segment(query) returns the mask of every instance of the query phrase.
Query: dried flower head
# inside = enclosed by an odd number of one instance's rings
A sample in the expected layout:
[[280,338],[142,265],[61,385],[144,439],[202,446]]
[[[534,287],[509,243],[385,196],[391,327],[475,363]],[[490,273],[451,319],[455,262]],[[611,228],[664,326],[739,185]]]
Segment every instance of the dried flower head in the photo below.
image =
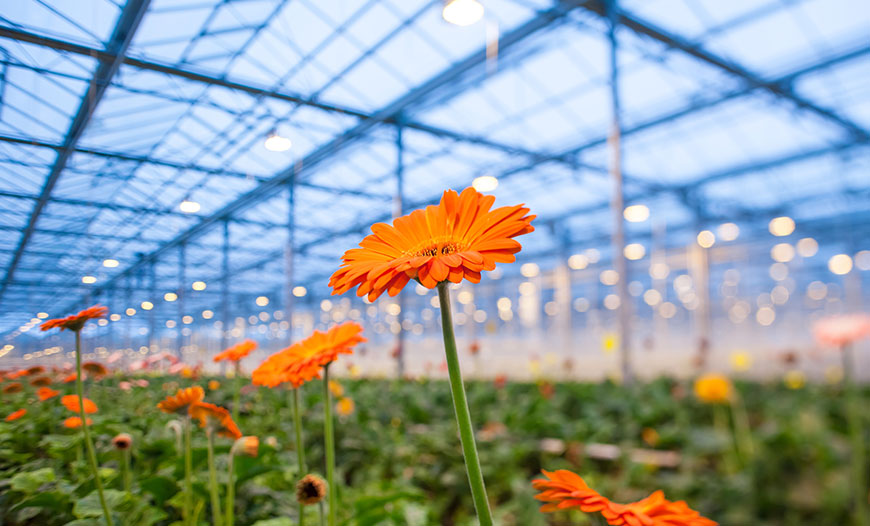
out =
[[126,450],[132,448],[133,440],[132,436],[126,433],[121,433],[112,438],[112,443],[115,448],[119,450]]
[[325,481],[317,475],[312,474],[308,474],[299,481],[296,486],[296,493],[297,501],[303,505],[313,505],[323,500],[327,493],[327,487]]

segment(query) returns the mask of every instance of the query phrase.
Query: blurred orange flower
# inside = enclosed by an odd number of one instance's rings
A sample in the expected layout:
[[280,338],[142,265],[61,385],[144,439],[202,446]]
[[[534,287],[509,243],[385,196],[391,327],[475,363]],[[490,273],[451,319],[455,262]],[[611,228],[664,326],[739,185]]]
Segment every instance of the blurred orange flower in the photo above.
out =
[[62,330],[71,330],[75,332],[80,331],[89,320],[94,319],[105,318],[108,313],[108,308],[99,305],[95,305],[76,314],[68,316],[69,317],[47,320],[40,327],[43,332],[55,328],[59,328]]
[[7,374],[6,377],[7,379],[12,380],[19,378],[28,374],[26,369],[22,369],[22,370],[15,371]]
[[[69,410],[75,412],[79,412],[80,408],[79,399],[78,395],[66,395],[61,398],[61,404]],[[98,409],[95,403],[89,399],[83,398],[84,412],[90,414],[96,413]]]
[[[77,416],[66,418],[63,423],[64,427],[71,429],[78,428],[82,426],[82,419]],[[87,425],[92,425],[93,423],[92,418],[87,418]]]
[[316,331],[309,337],[268,357],[252,374],[252,382],[256,385],[274,387],[282,383],[291,383],[295,388],[312,379],[320,377],[320,369],[336,360],[340,354],[352,354],[352,347],[367,340],[361,334],[364,328],[356,322],[347,322],[333,327],[326,332]]
[[216,380],[210,380],[207,385],[209,389],[213,391],[219,389],[220,387],[220,382]]
[[21,392],[23,388],[22,384],[18,382],[13,382],[4,386],[2,390],[3,394],[11,394]]
[[38,366],[33,366],[25,370],[25,374],[31,376],[35,375],[42,374],[45,372],[45,367],[41,366],[36,365]]
[[97,377],[104,376],[108,374],[108,370],[105,366],[100,363],[96,362],[86,362],[82,364],[82,369],[87,372],[92,374]]
[[259,438],[255,436],[244,436],[236,440],[236,441],[232,447],[232,452],[235,454],[243,454],[250,457],[257,457],[259,445]]
[[202,402],[193,402],[189,408],[189,413],[192,418],[199,420],[200,427],[205,428],[209,428],[220,436],[236,439],[242,438],[242,434],[231,417],[229,411],[213,404]]
[[60,394],[60,391],[54,390],[48,387],[42,387],[36,391],[37,397],[41,400],[39,401],[44,401],[57,396]]
[[696,511],[690,509],[684,501],[671,502],[664,498],[663,492],[657,491],[646,498],[630,504],[620,504],[612,502],[590,488],[580,476],[567,470],[559,470],[554,472],[542,471],[547,479],[537,479],[532,482],[533,488],[541,492],[535,498],[545,503],[541,508],[541,512],[552,512],[568,509],[578,509],[586,513],[599,513],[612,526],[717,526],[716,522],[703,517]]
[[227,349],[215,356],[214,356],[213,360],[215,363],[226,360],[236,362],[241,360],[258,347],[257,343],[252,340],[248,339]]
[[494,270],[497,263],[509,263],[515,261],[515,254],[521,250],[521,245],[512,238],[535,231],[530,223],[536,217],[526,214],[530,211],[521,205],[502,207],[490,211],[495,200],[494,196],[482,194],[470,186],[459,194],[453,190],[445,191],[438,206],[432,205],[395,219],[392,225],[377,223],[371,227],[372,233],[360,243],[360,248],[348,250],[342,257],[343,263],[330,279],[329,286],[333,288],[333,294],[342,294],[359,285],[357,296],[366,296],[372,302],[385,292],[392,296],[398,294],[410,279],[415,279],[426,288],[433,289],[442,281],[461,282],[463,278],[475,284],[481,280],[481,272]]
[[732,393],[732,384],[728,378],[720,374],[708,373],[698,378],[694,384],[694,391],[697,398],[703,402],[708,403],[726,403],[731,399]]
[[355,404],[353,400],[347,397],[341,397],[336,404],[336,411],[339,415],[344,416],[348,416],[354,413],[355,408]]
[[166,413],[172,413],[185,414],[191,404],[201,402],[204,397],[204,391],[199,385],[184,389],[179,389],[174,396],[168,396],[162,401],[157,404],[157,408]]
[[5,421],[10,422],[17,420],[27,414],[27,410],[22,408],[17,410],[10,414],[5,418]]
[[62,383],[69,383],[74,382],[77,378],[77,373],[73,373],[69,375],[62,379]]
[[51,384],[51,379],[46,376],[42,376],[35,378],[30,381],[30,385],[38,387],[43,386],[47,386]]

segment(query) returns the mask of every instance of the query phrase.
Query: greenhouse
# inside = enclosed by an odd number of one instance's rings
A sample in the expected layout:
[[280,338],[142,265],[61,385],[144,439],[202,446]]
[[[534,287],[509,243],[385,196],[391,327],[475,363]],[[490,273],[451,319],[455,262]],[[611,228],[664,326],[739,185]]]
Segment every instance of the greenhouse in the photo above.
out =
[[0,525],[21,526],[381,526],[713,526],[870,525],[870,42],[870,2],[852,0],[7,0],[0,10]]

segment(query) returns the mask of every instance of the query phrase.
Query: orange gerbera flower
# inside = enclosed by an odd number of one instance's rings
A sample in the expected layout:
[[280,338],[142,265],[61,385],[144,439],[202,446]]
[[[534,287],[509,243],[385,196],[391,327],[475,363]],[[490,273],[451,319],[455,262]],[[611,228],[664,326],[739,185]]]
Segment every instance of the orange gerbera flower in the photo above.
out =
[[657,491],[646,498],[630,504],[620,504],[612,502],[589,487],[579,475],[566,470],[560,470],[553,472],[542,471],[547,479],[537,479],[532,482],[533,487],[541,492],[535,498],[545,503],[541,508],[541,512],[551,512],[566,509],[578,509],[586,513],[600,513],[610,526],[717,526],[716,522],[701,516],[698,512],[690,509],[684,501],[671,502],[666,499],[661,491]]
[[76,314],[67,317],[48,320],[40,326],[42,331],[46,331],[55,328],[59,328],[63,330],[69,329],[75,332],[80,331],[88,321],[92,319],[105,318],[108,313],[108,308],[99,305],[95,305]]
[[[79,399],[78,395],[66,395],[61,398],[61,404],[69,410],[75,412],[79,412],[80,408]],[[98,411],[97,405],[89,399],[83,398],[84,412],[88,414],[92,414]]]
[[44,376],[39,377],[35,378],[29,382],[31,385],[36,387],[47,386],[51,384],[51,378]]
[[703,402],[708,403],[726,403],[731,399],[733,388],[729,379],[721,374],[709,373],[699,377],[694,384],[694,389],[696,397]]
[[204,390],[199,385],[184,389],[178,389],[175,396],[167,396],[164,400],[157,404],[157,408],[166,413],[173,413],[184,414],[189,408],[190,404],[201,402],[204,397]]
[[213,360],[215,363],[226,360],[237,362],[241,360],[257,348],[257,344],[255,341],[248,339],[225,350],[214,357]]
[[229,438],[238,439],[243,436],[241,432],[226,409],[209,403],[201,402],[194,402],[189,407],[189,413],[191,417],[199,420],[200,427],[207,428],[221,436]]
[[54,390],[48,387],[42,387],[37,390],[37,397],[41,400],[39,401],[44,401],[57,396],[60,394],[60,391]]
[[502,207],[490,210],[495,200],[494,196],[481,194],[472,188],[467,188],[460,194],[453,190],[445,191],[439,204],[430,206],[394,220],[393,225],[378,222],[371,227],[373,234],[366,237],[357,249],[348,250],[342,257],[343,263],[330,279],[329,286],[333,288],[333,294],[342,294],[359,285],[357,296],[365,296],[372,302],[385,291],[393,297],[412,279],[416,279],[425,287],[432,289],[439,283],[447,280],[458,284],[463,278],[478,284],[483,270],[492,271],[498,263],[509,263],[515,260],[515,254],[521,250],[521,244],[512,238],[535,231],[530,223],[536,216],[526,214],[530,211],[521,205]]
[[108,374],[108,370],[105,366],[100,363],[96,362],[86,362],[82,364],[82,369],[87,372],[92,374],[97,377],[104,376]]
[[12,394],[20,392],[23,390],[22,384],[18,382],[13,382],[4,386],[2,390],[3,394]]
[[[72,429],[78,428],[82,426],[82,419],[77,416],[72,416],[74,417],[69,417],[63,421],[63,426],[67,428]],[[90,418],[87,418],[87,425],[92,425],[94,421]]]
[[295,388],[314,378],[320,378],[320,368],[336,360],[339,354],[351,354],[354,346],[367,340],[361,336],[363,328],[356,322],[347,322],[333,327],[326,332],[316,331],[309,337],[268,357],[252,374],[252,382],[256,385],[274,387],[282,383],[291,383]]
[[77,378],[77,373],[72,373],[61,380],[63,384],[64,383],[69,383],[74,382]]
[[10,422],[17,420],[27,414],[27,410],[22,408],[17,410],[10,414],[5,418],[5,421]]
[[22,369],[22,370],[15,371],[7,374],[6,377],[7,379],[12,380],[17,379],[28,374],[26,369]]

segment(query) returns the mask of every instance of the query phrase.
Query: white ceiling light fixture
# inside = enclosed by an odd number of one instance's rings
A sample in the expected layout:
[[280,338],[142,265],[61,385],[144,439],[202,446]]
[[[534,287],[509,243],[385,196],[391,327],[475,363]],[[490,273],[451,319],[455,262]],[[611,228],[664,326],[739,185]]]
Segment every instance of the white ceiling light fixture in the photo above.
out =
[[185,213],[194,213],[198,212],[201,208],[201,206],[198,202],[194,201],[189,198],[185,198],[179,205],[180,210]]
[[264,142],[264,147],[268,150],[274,152],[284,152],[290,150],[292,146],[292,142],[289,138],[279,135],[275,129],[273,129],[268,134]]
[[114,259],[105,259],[103,262],[103,266],[107,268],[114,268],[119,266],[119,264],[118,260]]
[[468,26],[473,24],[482,19],[485,11],[483,6],[478,0],[445,0],[444,6],[442,12],[442,16],[445,21],[458,26]]

